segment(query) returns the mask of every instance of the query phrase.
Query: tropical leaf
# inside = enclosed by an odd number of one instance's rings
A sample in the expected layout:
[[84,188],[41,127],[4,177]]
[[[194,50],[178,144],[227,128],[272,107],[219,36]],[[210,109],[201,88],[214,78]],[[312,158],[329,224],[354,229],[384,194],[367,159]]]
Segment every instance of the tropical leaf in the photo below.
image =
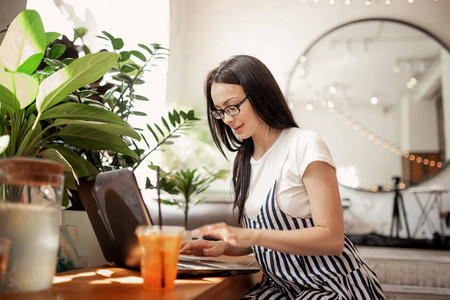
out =
[[48,46],[60,36],[61,36],[61,34],[56,32],[47,32],[46,35],[46,46]]
[[54,119],[58,118],[73,119],[93,121],[102,122],[121,125],[125,126],[129,126],[127,122],[114,113],[105,109],[99,107],[91,106],[86,105],[78,103],[64,103],[53,107],[44,112],[41,116],[41,120]]
[[58,118],[53,124],[53,126],[59,126],[72,124],[76,124],[84,127],[85,130],[92,130],[90,129],[98,130],[106,132],[113,134],[124,136],[128,136],[137,140],[141,140],[141,136],[128,125],[125,126],[117,124],[111,124],[103,122],[88,121],[82,120],[66,119]]
[[56,144],[47,145],[48,149],[45,150],[40,153],[41,156],[54,159],[60,162],[66,166],[66,169],[70,170],[76,180],[79,178],[97,174],[99,172],[97,168],[88,161],[82,158],[79,154],[68,148],[61,145]]
[[32,74],[40,64],[45,53],[46,43],[46,37],[42,21],[38,13],[33,10],[23,10],[13,21],[9,27],[2,43],[0,46],[0,64],[7,68],[10,71],[16,71],[28,74]]
[[117,62],[119,55],[115,53],[105,52],[99,52],[101,53],[89,54],[75,60],[68,66],[47,77],[40,85],[40,89],[36,101],[36,106],[39,113],[43,112],[47,109],[55,105],[75,90],[97,80],[112,68],[113,65]]
[[65,52],[66,48],[66,46],[61,44],[57,44],[52,47],[51,48],[48,54],[48,57],[51,59],[57,59]]
[[80,125],[71,125],[63,128],[58,132],[48,137],[50,138],[58,136],[70,143],[82,149],[95,150],[110,150],[126,155],[130,156],[136,159],[138,158],[135,152],[128,148],[128,146],[123,139],[123,138],[118,135],[95,129],[86,130],[84,126]]
[[13,112],[19,109],[28,106],[32,102],[33,102],[38,92],[38,82],[35,78],[25,74],[10,72],[0,67],[0,96],[1,94],[0,100],[3,104],[7,106],[11,113],[11,109]]
[[142,61],[144,62],[148,60],[147,59],[144,54],[143,54],[140,52],[135,50],[131,50],[130,53],[131,54],[138,58]]

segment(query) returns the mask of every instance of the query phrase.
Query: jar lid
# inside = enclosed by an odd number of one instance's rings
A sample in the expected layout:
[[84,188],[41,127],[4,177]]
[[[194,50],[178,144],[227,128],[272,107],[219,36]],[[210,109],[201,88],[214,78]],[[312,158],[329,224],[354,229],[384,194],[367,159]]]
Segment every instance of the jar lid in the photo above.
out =
[[21,157],[12,157],[10,158],[0,159],[0,182],[19,185],[34,185],[32,186],[44,185],[59,186],[62,182],[64,169],[65,169],[64,165],[47,160]]

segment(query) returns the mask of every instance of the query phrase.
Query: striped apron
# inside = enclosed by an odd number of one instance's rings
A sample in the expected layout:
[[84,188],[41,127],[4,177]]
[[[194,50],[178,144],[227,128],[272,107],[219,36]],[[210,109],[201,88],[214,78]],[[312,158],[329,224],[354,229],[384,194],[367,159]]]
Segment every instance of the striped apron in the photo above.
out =
[[[327,299],[385,299],[381,286],[375,274],[366,263],[347,236],[345,234],[345,246],[342,254],[338,256],[305,256],[282,253],[256,245],[252,246],[255,256],[264,274],[262,280],[245,295],[242,299]],[[278,208],[274,195],[277,182],[269,193],[265,203],[261,208],[259,213],[254,221],[244,215],[243,220],[246,228],[258,229],[289,230],[306,228],[314,226],[312,218],[295,218],[287,215]]]

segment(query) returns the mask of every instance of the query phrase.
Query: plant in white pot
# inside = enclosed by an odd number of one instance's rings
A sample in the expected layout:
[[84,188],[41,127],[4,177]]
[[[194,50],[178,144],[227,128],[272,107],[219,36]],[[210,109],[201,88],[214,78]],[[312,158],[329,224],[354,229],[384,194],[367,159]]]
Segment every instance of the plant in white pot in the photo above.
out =
[[[226,179],[230,170],[225,169],[221,169],[215,172],[210,171],[203,167],[203,170],[193,169],[180,169],[167,172],[159,168],[160,176],[159,188],[167,193],[171,195],[178,195],[182,196],[182,199],[156,199],[162,203],[162,204],[176,206],[180,208],[184,215],[184,227],[188,229],[188,219],[190,209],[203,201],[206,198],[199,196],[208,189],[211,183],[219,179]],[[158,183],[155,185],[152,184],[150,179],[147,177],[146,189],[158,189]],[[149,165],[149,168],[156,171],[158,167],[154,165]]]
[[[0,133],[3,152],[0,156],[5,160],[20,157],[36,158],[30,164],[39,163],[40,159],[56,161],[64,166],[66,182],[68,178],[76,180],[80,177],[98,173],[98,169],[72,149],[72,145],[94,150],[107,149],[137,158],[136,152],[130,150],[123,137],[126,136],[140,140],[140,135],[130,127],[128,123],[112,112],[99,107],[70,102],[67,97],[76,90],[97,80],[117,64],[119,54],[108,52],[89,54],[61,65],[59,70],[50,74],[39,74],[35,72],[47,52],[51,54],[52,50],[46,47],[60,35],[55,33],[45,33],[39,14],[32,10],[24,10],[14,20],[9,27],[0,48]],[[33,217],[23,215],[22,220],[6,218],[11,215],[11,209],[23,208],[25,202],[32,204],[35,197],[34,188],[17,190],[19,197],[11,198],[8,194],[8,180],[2,179],[2,190],[0,204],[0,219],[25,224],[22,234],[16,231],[14,235],[10,229],[13,224],[0,224],[0,236],[7,236],[11,241],[11,248],[8,272],[16,268],[12,273],[7,273],[6,290],[11,291],[34,291],[50,287],[56,264],[56,250],[58,245],[57,229],[50,238],[45,227],[47,218],[43,217],[43,211],[51,207],[59,211],[60,203],[39,202],[39,209],[26,210],[42,222],[29,222]],[[38,261],[47,261],[36,255],[34,248],[43,246],[50,247],[45,253],[55,256],[51,264],[39,265]],[[42,274],[42,268],[50,268],[50,276],[34,276],[29,280],[25,273]],[[21,236],[29,236],[28,247],[19,240]],[[28,225],[29,232],[33,229],[37,233],[33,236],[26,235]],[[34,263],[23,266],[23,260]],[[0,175],[5,175],[6,171],[0,170]],[[20,169],[20,164],[13,162],[16,166]],[[42,238],[39,233],[47,233]],[[32,271],[33,265],[39,269]],[[51,221],[48,226],[55,226]],[[39,244],[43,239],[45,244]]]

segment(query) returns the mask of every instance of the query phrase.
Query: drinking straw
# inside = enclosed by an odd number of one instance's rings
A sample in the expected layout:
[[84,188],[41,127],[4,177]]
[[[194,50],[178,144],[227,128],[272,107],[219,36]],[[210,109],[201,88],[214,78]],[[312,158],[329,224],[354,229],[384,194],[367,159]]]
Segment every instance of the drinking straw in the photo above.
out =
[[[156,170],[157,174],[157,188],[158,206],[159,222],[161,234],[162,236],[162,225],[163,227],[162,220],[161,204],[160,191],[160,169],[158,165]],[[165,252],[161,251],[161,284],[162,288],[165,288],[165,278],[164,253]],[[162,239],[163,244],[164,243],[164,239]]]
[[159,222],[160,228],[162,231],[162,217],[161,206],[160,189],[161,189],[160,182],[160,169],[158,165],[156,169],[157,175],[157,192],[158,206],[158,210]]

